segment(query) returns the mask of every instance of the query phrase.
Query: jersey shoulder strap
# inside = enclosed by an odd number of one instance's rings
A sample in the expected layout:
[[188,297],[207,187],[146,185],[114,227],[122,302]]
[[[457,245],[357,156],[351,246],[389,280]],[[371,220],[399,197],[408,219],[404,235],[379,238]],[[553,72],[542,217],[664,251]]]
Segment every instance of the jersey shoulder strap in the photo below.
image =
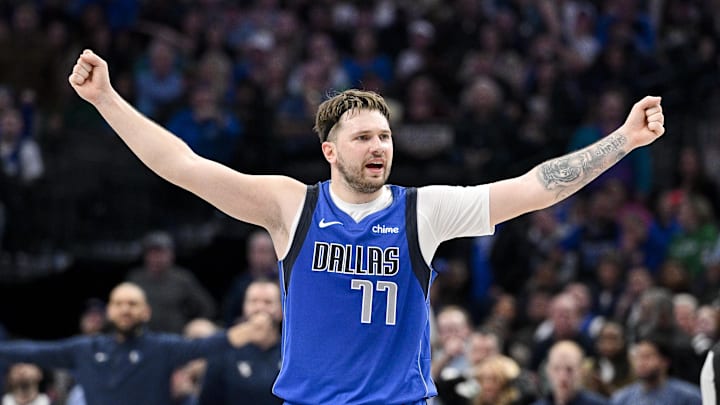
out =
[[291,244],[290,248],[286,257],[283,261],[283,276],[285,291],[288,290],[292,269],[296,260],[299,255],[307,235],[318,200],[320,186],[321,182],[316,184],[307,186],[305,199],[301,214]]
[[422,288],[425,297],[427,300],[431,276],[431,269],[426,263],[421,253],[418,234],[417,211],[417,189],[413,187],[406,188],[405,220],[406,232],[408,246],[412,269]]

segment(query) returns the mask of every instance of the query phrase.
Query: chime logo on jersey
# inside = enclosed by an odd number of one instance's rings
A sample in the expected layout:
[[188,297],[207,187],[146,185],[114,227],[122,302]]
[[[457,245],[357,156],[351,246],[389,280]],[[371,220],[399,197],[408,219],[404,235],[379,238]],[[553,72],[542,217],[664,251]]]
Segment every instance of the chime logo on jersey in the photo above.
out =
[[368,246],[322,242],[315,242],[313,254],[312,270],[316,272],[331,272],[349,274],[359,274],[385,276],[395,276],[399,269],[399,247],[392,246],[388,247]]
[[386,226],[378,224],[372,227],[372,232],[378,234],[399,234],[401,228],[397,227]]

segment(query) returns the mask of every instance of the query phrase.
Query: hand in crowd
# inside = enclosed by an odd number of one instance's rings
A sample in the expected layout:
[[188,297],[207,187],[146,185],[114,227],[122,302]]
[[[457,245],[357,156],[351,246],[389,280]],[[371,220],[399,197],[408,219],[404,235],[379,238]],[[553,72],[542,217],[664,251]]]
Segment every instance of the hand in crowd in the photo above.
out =
[[240,347],[251,343],[264,348],[271,346],[277,340],[277,329],[271,316],[264,312],[259,312],[251,316],[246,320],[232,327],[228,331],[228,338],[231,344],[236,347]]

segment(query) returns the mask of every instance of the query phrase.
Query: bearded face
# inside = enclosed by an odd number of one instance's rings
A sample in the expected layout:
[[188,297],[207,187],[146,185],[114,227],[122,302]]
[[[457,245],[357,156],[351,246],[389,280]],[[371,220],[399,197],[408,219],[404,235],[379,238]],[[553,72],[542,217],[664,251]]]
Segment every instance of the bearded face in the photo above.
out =
[[377,191],[385,184],[390,174],[391,162],[387,161],[383,158],[377,157],[366,161],[355,163],[346,161],[345,157],[340,153],[338,153],[337,166],[338,170],[342,176],[342,179],[349,187],[357,192],[369,194]]

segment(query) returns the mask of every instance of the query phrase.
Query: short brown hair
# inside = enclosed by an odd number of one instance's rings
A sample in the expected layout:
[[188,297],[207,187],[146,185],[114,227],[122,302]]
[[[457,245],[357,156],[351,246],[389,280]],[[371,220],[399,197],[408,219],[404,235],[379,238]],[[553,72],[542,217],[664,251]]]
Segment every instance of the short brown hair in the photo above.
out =
[[389,109],[383,97],[374,92],[354,89],[349,89],[335,95],[331,98],[323,102],[318,108],[315,125],[313,129],[318,135],[321,142],[325,142],[328,138],[330,132],[335,125],[339,120],[343,113],[349,110],[376,110],[383,114],[389,122],[390,118]]

